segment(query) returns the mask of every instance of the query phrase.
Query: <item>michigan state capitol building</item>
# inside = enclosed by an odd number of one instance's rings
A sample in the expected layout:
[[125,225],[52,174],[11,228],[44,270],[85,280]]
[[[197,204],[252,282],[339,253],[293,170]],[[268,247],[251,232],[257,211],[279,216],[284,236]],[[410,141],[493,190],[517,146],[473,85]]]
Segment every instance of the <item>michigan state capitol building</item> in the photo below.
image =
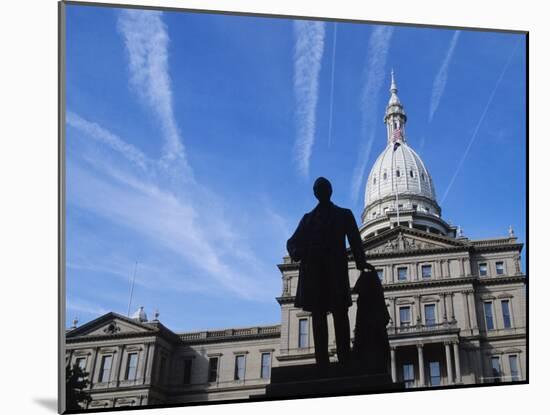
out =
[[[462,235],[461,231],[444,220],[436,198],[432,177],[421,158],[407,143],[406,116],[392,73],[391,93],[384,117],[387,130],[387,146],[374,163],[368,177],[360,230],[368,260],[375,266],[384,288],[386,303],[392,319],[387,327],[391,349],[391,377],[408,388],[521,381],[526,377],[526,276],[520,269],[520,254],[524,244],[518,242],[511,227],[505,237],[473,240]],[[313,342],[310,314],[294,307],[294,297],[298,276],[298,264],[285,257],[278,267],[282,275],[280,297],[281,322],[277,325],[194,332],[174,332],[159,322],[157,313],[151,321],[141,307],[132,318],[110,312],[77,328],[75,323],[66,333],[66,363],[81,366],[88,374],[91,401],[85,407],[99,408],[199,401],[243,399],[265,392],[272,367],[314,363]],[[333,328],[329,325],[330,359],[336,360]],[[349,267],[350,282],[352,287],[359,275],[350,256]],[[356,298],[349,312],[352,331],[355,324]]]

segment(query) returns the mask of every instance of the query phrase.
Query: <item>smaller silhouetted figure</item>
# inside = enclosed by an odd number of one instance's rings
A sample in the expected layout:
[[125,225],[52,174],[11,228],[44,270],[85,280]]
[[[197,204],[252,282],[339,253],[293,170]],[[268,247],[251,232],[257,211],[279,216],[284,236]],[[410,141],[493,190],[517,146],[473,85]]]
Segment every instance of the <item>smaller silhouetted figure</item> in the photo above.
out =
[[383,290],[379,277],[375,271],[371,271],[367,272],[363,271],[360,276],[352,292],[358,294],[355,333],[355,339],[352,353],[366,373],[371,374],[387,374],[390,361],[390,350],[388,337],[386,327],[390,320],[390,316],[386,307]]

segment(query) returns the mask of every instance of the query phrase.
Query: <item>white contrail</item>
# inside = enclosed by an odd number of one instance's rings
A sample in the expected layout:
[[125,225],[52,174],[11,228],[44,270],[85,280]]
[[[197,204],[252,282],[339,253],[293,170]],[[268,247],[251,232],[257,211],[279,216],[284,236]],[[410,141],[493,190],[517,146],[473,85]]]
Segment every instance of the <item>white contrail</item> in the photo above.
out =
[[390,46],[390,43],[393,32],[393,27],[387,26],[377,26],[373,31],[369,39],[366,70],[367,78],[362,93],[361,104],[363,111],[361,128],[362,132],[361,137],[367,137],[366,143],[365,140],[360,148],[356,165],[354,169],[351,188],[351,197],[353,202],[356,203],[359,195],[359,191],[363,180],[367,163],[369,159],[375,136],[377,117],[378,113],[377,105],[379,93],[385,78],[385,67]]
[[329,118],[328,141],[328,148],[331,144],[332,131],[333,113],[333,107],[334,85],[335,63],[336,63],[335,58],[336,47],[337,35],[337,22],[334,22],[333,44],[332,55],[332,63],[331,67],[332,67],[331,77],[330,98]]
[[178,126],[174,114],[172,95],[173,95],[168,66],[168,50],[169,36],[162,18],[162,13],[148,10],[125,10],[120,13],[118,20],[118,28],[123,36],[129,59],[130,81],[132,86],[145,100],[160,122],[164,138],[163,162],[169,162],[179,159],[187,169],[189,174],[190,169],[187,164]]
[[436,111],[438,107],[446,86],[448,74],[448,70],[452,57],[454,53],[460,33],[457,29],[454,33],[449,46],[447,53],[437,74],[434,79],[430,104],[429,115],[429,122],[431,122]]
[[299,172],[304,176],[308,177],[310,160],[315,135],[316,117],[316,110],[318,99],[318,91],[319,77],[324,48],[325,26],[323,22],[303,21],[294,21],[295,42],[294,65],[294,87],[296,106],[297,135],[294,150],[294,157],[298,165]]
[[121,139],[120,137],[105,129],[98,124],[84,119],[79,115],[68,110],[66,116],[66,121],[68,125],[79,130],[94,139],[101,142],[122,155],[127,159],[146,171],[151,163],[147,156],[137,148]]
[[476,126],[476,127],[466,149],[461,158],[458,165],[444,194],[441,200],[441,204],[443,204],[450,190],[453,185],[456,178],[476,138],[480,127],[481,126],[489,107],[500,84],[506,71],[510,64],[517,48],[519,44],[519,41],[514,48],[496,83],[494,87],[487,103]]

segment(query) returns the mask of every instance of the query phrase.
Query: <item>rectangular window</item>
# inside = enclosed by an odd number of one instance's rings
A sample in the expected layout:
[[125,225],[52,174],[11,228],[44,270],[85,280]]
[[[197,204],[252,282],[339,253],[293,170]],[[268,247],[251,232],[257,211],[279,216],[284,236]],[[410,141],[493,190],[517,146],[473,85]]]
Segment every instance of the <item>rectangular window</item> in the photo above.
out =
[[493,380],[495,383],[500,382],[501,372],[500,364],[500,360],[498,356],[494,356],[491,358],[492,376]]
[[512,381],[516,381],[520,380],[519,377],[518,359],[517,355],[510,355],[509,357],[509,361]]
[[490,302],[484,302],[484,309],[486,324],[487,330],[493,330],[494,328],[493,311],[492,306],[492,302],[488,301]]
[[414,365],[412,364],[404,364],[403,367],[403,379],[405,386],[405,388],[410,388],[414,386]]
[[411,322],[411,310],[409,306],[405,306],[405,307],[399,307],[400,325],[403,326],[409,326]]
[[434,361],[436,362],[430,362],[429,364],[430,382],[431,386],[438,386],[441,384],[441,380],[440,365],[438,361]]
[[235,358],[235,363],[234,380],[244,380],[245,372],[245,355],[237,355]]
[[128,353],[128,358],[125,378],[128,380],[135,380],[137,376],[137,370],[138,354],[136,353],[130,353],[129,355]]
[[496,263],[496,271],[497,275],[503,275],[504,273],[504,263],[501,261],[497,262]]
[[485,263],[479,263],[479,276],[486,276],[487,274],[487,264]]
[[425,322],[426,326],[434,326],[436,323],[435,308],[435,304],[426,304],[424,307]]
[[400,267],[397,269],[398,273],[398,280],[401,281],[406,281],[407,279],[407,268],[405,267]]
[[376,272],[380,281],[383,281],[384,272],[383,269],[377,269]]
[[503,319],[504,328],[511,328],[511,317],[510,313],[509,300],[502,300],[501,303]]
[[300,348],[304,348],[308,347],[308,320],[309,319],[305,318],[299,320],[299,342],[298,347]]
[[191,359],[184,359],[184,365],[183,384],[187,385],[191,383],[191,379],[192,367],[193,360]]
[[261,374],[260,374],[262,379],[269,379],[270,377],[271,356],[271,353],[262,353],[261,358]]
[[430,265],[422,265],[422,269],[421,267],[422,273],[422,278],[424,279],[431,278],[432,276],[432,266]]
[[209,360],[208,378],[208,382],[216,382],[218,378],[218,364],[219,360],[218,357],[211,357]]
[[103,356],[101,362],[100,371],[99,382],[109,382],[110,380],[111,368],[113,355],[109,355],[107,356]]

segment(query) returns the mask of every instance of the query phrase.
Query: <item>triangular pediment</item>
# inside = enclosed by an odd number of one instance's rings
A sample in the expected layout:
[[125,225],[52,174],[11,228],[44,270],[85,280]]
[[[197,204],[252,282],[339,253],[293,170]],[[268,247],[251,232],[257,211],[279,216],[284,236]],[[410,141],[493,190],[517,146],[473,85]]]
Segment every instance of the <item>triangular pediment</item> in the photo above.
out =
[[365,240],[364,245],[367,254],[373,254],[396,253],[410,251],[416,251],[465,247],[464,242],[452,238],[405,227],[396,227],[396,228],[388,230],[380,234]]
[[148,327],[147,325],[137,321],[115,313],[109,313],[89,322],[78,328],[74,329],[67,333],[67,337],[98,336],[124,335],[141,333],[148,334],[158,331],[153,327]]

